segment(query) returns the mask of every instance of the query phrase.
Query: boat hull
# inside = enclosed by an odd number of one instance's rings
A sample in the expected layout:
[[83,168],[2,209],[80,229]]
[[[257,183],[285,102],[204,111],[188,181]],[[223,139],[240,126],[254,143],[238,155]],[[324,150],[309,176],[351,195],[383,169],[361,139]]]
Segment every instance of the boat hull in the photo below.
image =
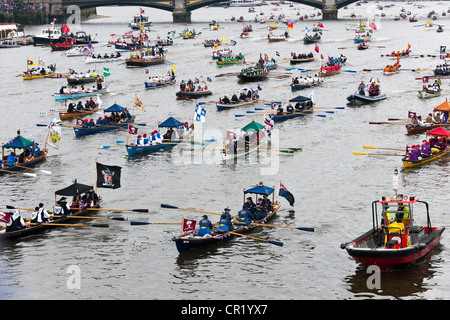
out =
[[134,116],[133,118],[126,122],[121,123],[112,125],[99,126],[89,127],[82,127],[78,126],[74,128],[74,130],[76,137],[87,135],[95,134],[101,132],[115,130],[123,128],[127,128],[129,123],[133,123],[134,121]]
[[374,238],[374,233],[372,229],[345,246],[347,252],[355,261],[369,266],[372,265],[377,265],[383,270],[390,269],[409,264],[414,262],[422,258],[430,252],[439,242],[442,234],[445,228],[432,228],[431,232],[426,235],[427,227],[424,227],[425,231],[419,244],[418,242],[407,247],[398,249],[387,249],[383,247],[376,248],[369,246],[364,247],[357,245],[360,243],[370,241],[371,238]]
[[223,110],[227,110],[241,107],[256,103],[257,103],[259,99],[255,99],[255,100],[248,101],[236,103],[232,103],[226,104],[216,103],[217,110],[221,111]]
[[98,111],[98,108],[93,109],[88,111],[72,112],[60,112],[59,115],[61,120],[68,120],[79,117],[84,117],[84,116],[92,114]]
[[422,99],[427,99],[440,96],[441,94],[441,90],[437,91],[419,91],[419,98]]
[[32,168],[33,167],[37,164],[44,161],[46,158],[46,153],[45,151],[41,151],[38,157],[36,157],[32,160],[24,163],[20,163],[20,166],[8,166],[4,168],[3,167],[1,172],[0,170],[0,174],[7,174],[6,170],[7,171],[23,171],[24,169],[24,167]]
[[313,57],[309,58],[299,59],[288,59],[290,60],[290,64],[298,64],[302,63],[311,62],[315,60],[315,58]]
[[128,67],[143,67],[155,65],[164,63],[165,61],[165,57],[158,57],[150,60],[142,59],[137,59],[133,58],[125,59],[126,65]]
[[67,80],[68,84],[73,85],[83,84],[88,83],[96,82],[97,77],[87,77],[81,78],[67,77]]
[[170,85],[172,85],[176,83],[176,80],[169,80],[171,81],[161,82],[145,82],[145,87],[146,89],[150,89],[164,87]]
[[402,158],[404,168],[408,168],[415,167],[437,160],[441,158],[447,158],[447,154],[450,153],[450,148],[447,148],[447,149],[436,154],[434,154],[427,158],[419,160],[408,160],[408,157],[406,156]]
[[425,132],[433,129],[439,127],[439,125],[420,126],[420,125],[406,124],[407,134],[417,134]]
[[168,142],[164,142],[163,144],[159,144],[147,146],[144,146],[126,145],[126,149],[129,156],[131,156],[141,154],[146,154],[156,152],[164,149],[171,148],[181,142],[181,139],[180,141]]
[[208,90],[209,91],[198,91],[200,92],[193,91],[195,92],[187,91],[180,91],[176,93],[176,96],[181,99],[198,98],[211,95],[212,93],[212,92]]
[[108,90],[106,86],[104,89],[92,92],[82,93],[76,93],[70,94],[72,93],[66,94],[55,94],[55,100],[57,101],[59,100],[76,99],[90,96],[94,96],[94,95],[107,93]]
[[347,99],[349,102],[350,103],[371,103],[379,101],[386,99],[386,95],[368,96],[356,93],[355,93],[348,96]]
[[323,81],[321,81],[319,82],[307,84],[290,84],[290,86],[292,91],[296,91],[310,88],[314,87],[319,86],[321,85]]

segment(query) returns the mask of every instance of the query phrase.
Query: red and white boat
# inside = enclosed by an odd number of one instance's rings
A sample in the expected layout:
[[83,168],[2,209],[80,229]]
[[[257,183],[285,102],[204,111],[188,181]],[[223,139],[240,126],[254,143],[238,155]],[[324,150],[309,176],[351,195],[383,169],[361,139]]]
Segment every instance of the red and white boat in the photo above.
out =
[[[357,262],[367,265],[377,265],[382,270],[390,269],[409,264],[414,262],[420,259],[429,253],[439,242],[445,227],[433,227],[430,220],[428,203],[424,201],[420,201],[417,197],[404,197],[401,195],[393,198],[386,198],[384,197],[380,200],[372,202],[372,208],[373,228],[350,242],[341,244],[341,248],[346,250],[349,255]],[[424,220],[425,223],[416,225],[415,212],[414,206],[417,206],[417,212],[425,213]],[[389,216],[394,217],[394,221],[389,221]],[[408,218],[405,218],[406,211]],[[380,213],[380,220],[377,218]]]

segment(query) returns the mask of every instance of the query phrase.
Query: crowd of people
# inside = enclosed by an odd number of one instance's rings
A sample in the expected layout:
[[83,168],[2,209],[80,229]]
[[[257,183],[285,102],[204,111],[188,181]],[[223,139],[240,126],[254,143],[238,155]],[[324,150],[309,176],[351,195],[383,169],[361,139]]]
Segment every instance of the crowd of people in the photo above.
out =
[[429,157],[433,154],[436,154],[446,150],[448,144],[450,139],[447,139],[443,137],[432,137],[428,140],[423,140],[421,145],[417,144],[407,148],[407,154],[409,161],[413,161],[425,159]]
[[70,77],[71,78],[84,78],[97,77],[97,73],[94,69],[92,72],[89,70],[85,73],[81,73],[76,72],[72,69],[69,69]]
[[49,8],[49,4],[45,3],[34,2],[30,3],[29,1],[25,2],[20,2],[12,0],[0,0],[0,12],[24,11],[27,10],[46,10]]
[[167,74],[164,76],[165,75],[153,76],[149,76],[149,83],[164,83],[170,81],[175,80],[175,75],[173,71],[174,70],[169,70]]
[[445,72],[450,72],[450,65],[449,65],[446,63],[441,65],[436,66],[436,69],[435,70],[439,72],[442,72],[447,73]]
[[292,59],[302,59],[313,58],[314,56],[312,52],[311,52],[308,54],[303,53],[299,54],[291,53]]
[[[180,91],[185,92],[183,91],[190,92],[196,92],[208,91],[208,87],[206,83],[204,84],[206,85],[202,86],[200,85],[200,81],[199,79],[195,79],[195,81],[193,81],[190,79],[186,82],[183,80],[181,81],[180,86]],[[196,84],[199,84],[196,89],[195,83]]]
[[367,85],[366,85],[363,80],[358,87],[358,92],[360,95],[369,96],[377,96],[381,94],[380,86],[379,82],[371,79],[369,82],[371,83]]
[[55,72],[56,67],[52,64],[46,67],[39,67],[35,68],[33,67],[27,70],[26,74],[31,75],[46,75]]
[[80,101],[76,104],[72,102],[68,104],[67,111],[69,113],[77,112],[90,111],[96,108],[96,104],[91,97],[90,100],[86,100],[86,102],[83,107],[83,103]]
[[315,74],[313,78],[309,75],[304,78],[302,76],[298,77],[292,78],[292,84],[309,85],[315,84],[321,81],[317,74]]
[[90,120],[86,119],[82,122],[84,123],[76,123],[79,125],[86,128],[92,127],[99,126],[113,125],[125,122],[130,120],[132,117],[128,110],[128,109],[122,112],[111,112],[111,115],[109,116],[105,114],[104,117],[97,117],[99,118],[95,121],[91,118]]
[[440,85],[440,80],[435,80],[435,82],[433,84],[423,85],[422,91],[435,92],[439,92],[441,90]]

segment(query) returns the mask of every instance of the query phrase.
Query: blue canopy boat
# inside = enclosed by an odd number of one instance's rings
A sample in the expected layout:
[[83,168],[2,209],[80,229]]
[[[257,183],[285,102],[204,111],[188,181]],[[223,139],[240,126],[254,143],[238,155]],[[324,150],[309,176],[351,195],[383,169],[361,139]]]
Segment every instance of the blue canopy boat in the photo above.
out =
[[[118,123],[101,125],[85,126],[78,126],[74,127],[74,130],[76,137],[85,135],[94,134],[100,132],[113,130],[121,128],[128,128],[128,125],[134,122],[135,116],[130,116],[132,117]],[[116,104],[104,110],[104,112],[124,112],[128,109]]]
[[[235,233],[241,234],[245,234],[250,232],[259,226],[252,224],[244,225],[240,224],[236,224],[232,232],[214,233],[209,237],[201,237],[190,234],[184,234],[172,238],[176,245],[178,252],[182,253],[188,250],[208,245],[215,244],[230,240],[236,236]],[[267,222],[273,219],[276,215],[276,213],[280,206],[274,197],[275,195],[275,189],[264,185],[261,182],[260,184],[249,189],[244,189],[244,203],[245,201],[245,196],[251,194],[256,195],[256,198],[266,195],[267,196],[272,195],[272,207],[263,219],[254,222],[258,224]],[[161,207],[166,208],[178,208],[172,206],[161,204]]]
[[[32,167],[38,163],[44,161],[46,157],[47,152],[45,144],[43,150],[35,149],[38,145],[38,144],[21,136],[20,134],[20,130],[17,131],[17,136],[6,143],[2,145],[2,169],[0,169],[0,174],[23,169],[26,169],[26,167]],[[14,150],[8,155],[5,155],[5,149],[10,149]],[[20,155],[16,155],[16,150],[20,149],[22,152]]]
[[[162,143],[156,143],[148,145],[137,145],[133,143],[127,143],[126,147],[127,151],[130,156],[138,154],[142,154],[155,152],[159,150],[169,148],[174,146],[182,142],[185,137],[175,140],[168,139],[164,139]],[[160,128],[184,129],[184,124],[178,120],[172,117],[170,117],[157,126]],[[188,135],[192,132],[190,131]]]
[[[270,115],[273,121],[276,122],[284,121],[290,119],[307,115],[313,113],[314,104],[310,98],[302,96],[298,96],[294,98],[289,100],[289,102],[293,102],[302,104],[300,109],[294,109],[294,111],[290,113],[288,112],[284,112],[281,114],[277,114],[275,113]],[[276,110],[273,111],[276,112]]]
[[72,93],[66,93],[60,94],[62,93],[57,93],[54,95],[56,101],[62,100],[75,99],[91,96],[93,96],[99,94],[103,94],[108,92],[108,86],[105,86],[103,89],[95,91],[90,92]]

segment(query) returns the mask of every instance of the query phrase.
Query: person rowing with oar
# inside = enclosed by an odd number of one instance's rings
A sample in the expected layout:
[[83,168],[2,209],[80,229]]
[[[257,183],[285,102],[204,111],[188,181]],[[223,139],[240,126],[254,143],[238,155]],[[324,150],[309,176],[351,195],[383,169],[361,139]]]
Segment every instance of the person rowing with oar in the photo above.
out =
[[224,211],[220,217],[217,228],[214,231],[217,233],[224,233],[229,231],[233,229],[232,218],[231,214],[230,213],[230,208],[228,207],[224,209]]

